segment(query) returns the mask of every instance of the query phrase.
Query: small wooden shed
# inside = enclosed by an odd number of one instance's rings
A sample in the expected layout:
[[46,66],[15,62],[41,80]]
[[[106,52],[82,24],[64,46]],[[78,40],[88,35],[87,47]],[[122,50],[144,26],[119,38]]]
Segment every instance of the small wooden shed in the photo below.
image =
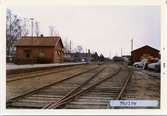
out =
[[62,63],[64,60],[64,49],[63,44],[61,39],[62,38],[58,36],[54,36],[44,37],[42,36],[38,37],[26,36],[24,37],[23,37],[17,42],[15,46],[16,46],[16,56],[15,63],[18,64],[26,64],[43,63]]

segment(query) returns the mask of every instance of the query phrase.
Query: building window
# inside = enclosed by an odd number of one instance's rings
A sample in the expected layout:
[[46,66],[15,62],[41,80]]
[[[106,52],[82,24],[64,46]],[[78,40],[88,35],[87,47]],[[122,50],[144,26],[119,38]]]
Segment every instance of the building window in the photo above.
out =
[[60,57],[61,54],[61,51],[58,50],[57,53]]
[[25,49],[24,52],[26,58],[30,58],[31,50],[32,49]]
[[27,52],[26,57],[29,58],[30,56],[29,52],[28,54]]
[[45,54],[43,50],[41,48],[39,52],[39,57],[45,57]]

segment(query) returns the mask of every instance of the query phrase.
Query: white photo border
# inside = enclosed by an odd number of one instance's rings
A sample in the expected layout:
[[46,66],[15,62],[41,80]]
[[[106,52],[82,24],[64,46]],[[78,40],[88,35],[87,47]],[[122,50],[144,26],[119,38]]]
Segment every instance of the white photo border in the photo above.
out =
[[[0,54],[1,52],[0,59],[0,110],[2,115],[126,115],[157,115],[161,115],[166,113],[167,105],[167,77],[166,72],[167,74],[167,68],[163,66],[164,62],[166,65],[167,61],[167,52],[166,48],[167,44],[167,0],[0,0],[0,40]],[[160,6],[161,8],[161,59],[162,63],[161,68],[161,88],[160,109],[119,109],[89,110],[71,110],[67,109],[63,110],[62,109],[58,110],[22,110],[6,109],[6,22],[6,9],[8,5],[26,5],[38,5],[43,6],[52,5],[56,6],[57,5],[70,5],[74,6],[77,5],[83,6],[83,5],[87,6],[94,5],[133,5],[156,6]]]

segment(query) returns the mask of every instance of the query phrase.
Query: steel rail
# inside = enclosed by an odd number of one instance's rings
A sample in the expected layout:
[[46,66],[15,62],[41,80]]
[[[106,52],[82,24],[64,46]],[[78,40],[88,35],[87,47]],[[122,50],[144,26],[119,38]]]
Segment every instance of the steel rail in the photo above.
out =
[[132,70],[129,69],[129,72],[127,78],[124,83],[123,86],[122,86],[120,91],[116,98],[116,100],[120,100],[129,82],[133,74]]
[[109,76],[108,76],[105,78],[91,85],[87,88],[79,91],[62,100],[60,102],[56,103],[53,105],[51,105],[53,106],[48,108],[50,109],[54,109],[59,108],[64,105],[68,103],[68,102],[76,97],[81,95],[87,92],[91,89],[95,87],[105,81],[106,81],[111,78],[115,76],[119,73],[121,73],[119,72],[123,69],[120,67],[117,71]]
[[[122,65],[127,68],[128,68],[128,73],[127,78],[122,86],[120,91],[116,97],[115,100],[120,100],[128,85],[128,84],[130,81],[133,75],[133,69],[129,69],[127,65],[125,66],[126,65]],[[112,109],[116,108],[113,106],[112,107],[108,107]]]
[[99,66],[95,67],[94,67],[90,69],[79,73],[71,76],[67,78],[61,80],[48,85],[41,87],[30,92],[28,92],[24,94],[13,98],[8,100],[6,103],[7,108],[8,107],[8,103],[9,104],[16,101],[17,100],[22,98],[28,95],[31,95],[36,93],[41,90],[49,87],[62,82],[65,81],[69,80],[70,79],[74,78],[85,73],[87,73],[97,69],[98,67]]
[[59,103],[65,99],[69,97],[70,97],[70,95],[74,94],[79,91],[82,87],[86,85],[100,73],[105,70],[106,67],[104,67],[99,71],[97,72],[84,82],[79,86],[75,88],[68,93],[59,100],[48,104],[43,107],[42,109],[49,109],[53,107],[54,107],[55,104]]

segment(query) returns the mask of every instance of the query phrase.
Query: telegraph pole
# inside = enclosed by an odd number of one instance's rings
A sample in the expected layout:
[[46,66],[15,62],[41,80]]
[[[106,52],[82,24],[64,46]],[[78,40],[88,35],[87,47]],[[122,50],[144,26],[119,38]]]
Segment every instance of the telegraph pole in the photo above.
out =
[[33,22],[34,18],[30,18],[31,22],[31,36],[33,36]]
[[131,53],[133,50],[133,37],[131,40]]
[[123,52],[121,47],[121,49],[121,56],[122,58],[122,54]]
[[39,35],[39,22],[36,21],[35,24],[35,33],[38,38]]
[[111,50],[109,50],[109,64],[111,60]]
[[109,50],[109,57],[111,60],[111,50]]
[[131,40],[131,52],[132,64],[133,62],[133,53],[132,55],[133,47],[133,37]]
[[71,39],[70,41],[70,54],[71,52]]

